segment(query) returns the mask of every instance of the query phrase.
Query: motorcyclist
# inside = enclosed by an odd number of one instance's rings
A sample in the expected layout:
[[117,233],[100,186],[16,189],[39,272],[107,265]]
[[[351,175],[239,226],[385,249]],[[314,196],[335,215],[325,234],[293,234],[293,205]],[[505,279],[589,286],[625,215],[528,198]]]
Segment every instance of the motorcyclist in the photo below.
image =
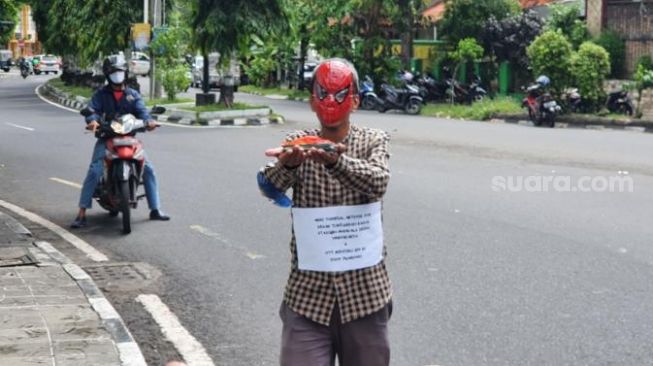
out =
[[21,71],[26,70],[28,74],[30,73],[31,69],[31,64],[25,57],[21,57],[19,60],[18,64]]
[[[86,117],[87,129],[95,132],[100,126],[100,121],[112,121],[117,115],[132,114],[138,118],[147,121],[147,129],[152,130],[158,126],[149,114],[139,93],[126,85],[128,74],[127,63],[122,55],[113,55],[106,58],[103,63],[102,70],[108,82],[106,86],[95,92],[89,106],[95,113]],[[86,226],[86,210],[91,207],[94,191],[103,173],[103,159],[105,155],[106,141],[102,138],[98,138],[94,149],[91,163],[81,191],[78,215],[72,223],[70,228],[78,228]],[[150,210],[150,219],[166,221],[171,218],[161,211],[156,176],[151,164],[146,156],[144,168],[143,178],[146,196]]]

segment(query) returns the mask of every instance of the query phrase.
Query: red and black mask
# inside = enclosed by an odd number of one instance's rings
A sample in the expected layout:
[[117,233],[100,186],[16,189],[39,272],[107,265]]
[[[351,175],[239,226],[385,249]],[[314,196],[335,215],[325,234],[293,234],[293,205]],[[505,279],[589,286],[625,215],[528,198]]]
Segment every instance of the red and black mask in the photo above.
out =
[[319,65],[315,70],[312,102],[312,106],[322,124],[326,126],[335,126],[347,119],[353,108],[354,103],[353,98],[356,92],[354,72],[349,65],[342,61],[338,60],[327,60]]

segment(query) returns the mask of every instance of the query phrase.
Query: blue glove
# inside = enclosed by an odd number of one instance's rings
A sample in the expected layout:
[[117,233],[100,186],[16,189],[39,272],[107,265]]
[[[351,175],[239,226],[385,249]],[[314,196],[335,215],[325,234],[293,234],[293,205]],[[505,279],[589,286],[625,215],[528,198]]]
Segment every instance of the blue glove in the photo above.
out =
[[283,192],[277,189],[265,176],[262,171],[259,171],[257,175],[257,180],[259,188],[262,194],[266,197],[273,201],[274,204],[281,207],[287,208],[292,206],[292,200]]

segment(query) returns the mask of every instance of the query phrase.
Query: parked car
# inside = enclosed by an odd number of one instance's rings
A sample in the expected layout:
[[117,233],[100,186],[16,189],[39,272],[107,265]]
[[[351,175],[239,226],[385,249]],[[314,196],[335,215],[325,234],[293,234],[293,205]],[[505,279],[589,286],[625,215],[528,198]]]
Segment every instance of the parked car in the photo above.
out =
[[43,73],[48,74],[51,72],[55,74],[58,74],[61,68],[60,60],[56,56],[52,55],[39,55],[34,58],[39,61],[34,62],[34,71],[37,75]]
[[150,60],[148,56],[144,53],[138,52],[134,52],[131,59],[129,63],[129,72],[133,75],[145,76],[149,75],[150,69]]
[[2,49],[4,50],[0,50],[0,69],[1,69],[6,72],[9,72],[12,65],[12,53],[10,50]]

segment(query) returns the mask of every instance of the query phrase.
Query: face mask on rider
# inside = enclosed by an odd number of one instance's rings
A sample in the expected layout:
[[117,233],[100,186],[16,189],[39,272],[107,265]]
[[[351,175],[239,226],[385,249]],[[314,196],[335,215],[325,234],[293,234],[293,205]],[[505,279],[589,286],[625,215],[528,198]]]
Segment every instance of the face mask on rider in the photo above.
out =
[[117,84],[121,84],[124,82],[125,78],[125,72],[123,71],[118,71],[114,72],[109,75],[109,79],[110,79],[112,83]]

